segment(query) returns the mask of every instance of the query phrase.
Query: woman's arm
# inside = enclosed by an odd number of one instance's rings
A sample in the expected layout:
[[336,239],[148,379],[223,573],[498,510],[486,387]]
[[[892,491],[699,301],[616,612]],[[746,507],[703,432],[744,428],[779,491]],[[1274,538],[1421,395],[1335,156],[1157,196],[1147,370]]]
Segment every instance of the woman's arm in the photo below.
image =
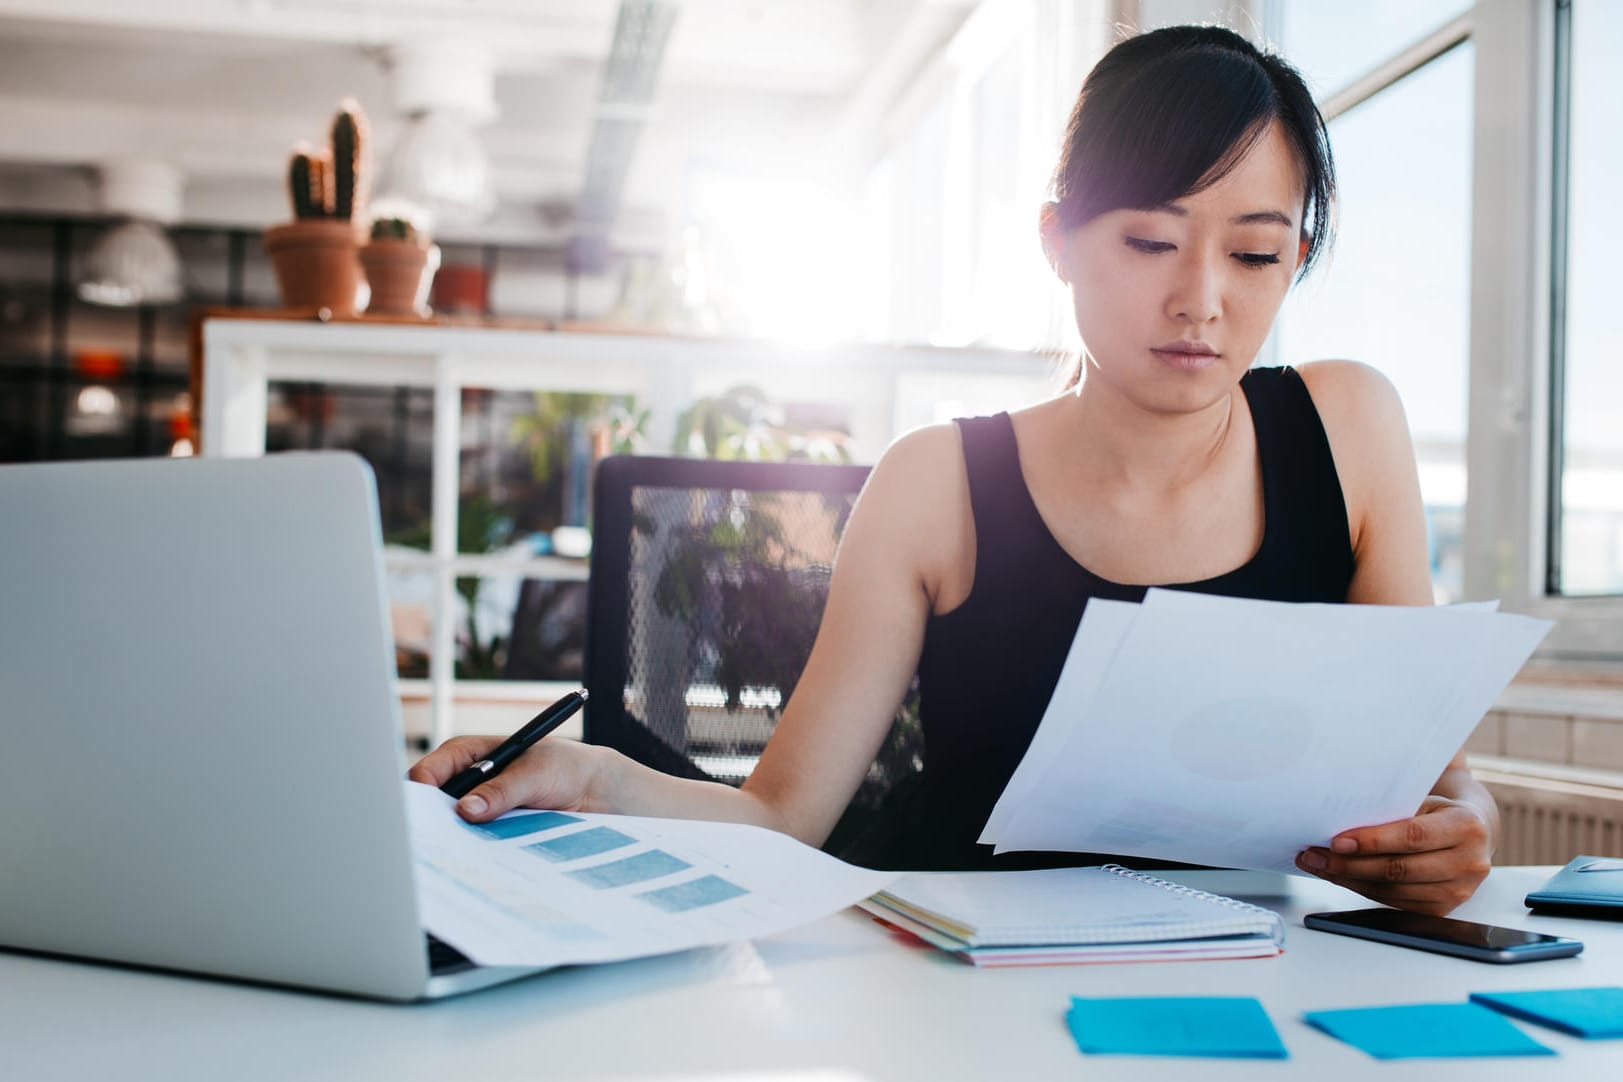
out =
[[[969,499],[956,430],[942,426],[918,431],[898,441],[876,465],[854,507],[838,551],[824,614],[809,661],[755,770],[743,788],[667,776],[605,748],[564,740],[541,740],[496,778],[482,784],[458,802],[458,812],[471,821],[483,821],[519,806],[745,822],[785,832],[819,846],[837,822],[882,743],[915,671],[937,580],[963,541]],[[497,737],[465,737],[446,742],[411,769],[410,778],[436,786],[487,752]]]
[[809,843],[820,844],[833,829],[888,734],[898,708],[917,669],[927,621],[944,576],[973,541],[966,476],[957,430],[949,425],[917,430],[896,443],[877,466],[855,508],[843,537],[822,624],[804,672],[744,792],[778,811],[781,829]]
[[[1300,371],[1324,422],[1346,499],[1356,570],[1346,599],[1351,603],[1428,605],[1432,603],[1424,514],[1412,445],[1399,398],[1387,379],[1369,367],[1349,362],[1322,362],[1303,366]],[[1447,913],[1471,896],[1488,872],[1498,833],[1499,814],[1491,796],[1471,774],[1462,751],[1455,755],[1416,814],[1409,819],[1342,832],[1328,848],[1312,847],[1298,856],[1299,867],[1386,904],[1431,913]]]

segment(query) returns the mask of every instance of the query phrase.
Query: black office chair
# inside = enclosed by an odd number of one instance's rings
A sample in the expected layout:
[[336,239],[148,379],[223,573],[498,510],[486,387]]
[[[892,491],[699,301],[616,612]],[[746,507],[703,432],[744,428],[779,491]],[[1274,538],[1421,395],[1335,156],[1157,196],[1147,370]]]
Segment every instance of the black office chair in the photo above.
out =
[[[585,682],[591,697],[585,713],[584,737],[668,774],[741,784],[752,769],[809,656],[825,603],[836,545],[868,470],[859,466],[770,463],[622,456],[600,462],[594,488],[594,533],[589,582]],[[849,860],[883,866],[888,842],[924,762],[915,688],[904,702],[876,761],[824,848]]]

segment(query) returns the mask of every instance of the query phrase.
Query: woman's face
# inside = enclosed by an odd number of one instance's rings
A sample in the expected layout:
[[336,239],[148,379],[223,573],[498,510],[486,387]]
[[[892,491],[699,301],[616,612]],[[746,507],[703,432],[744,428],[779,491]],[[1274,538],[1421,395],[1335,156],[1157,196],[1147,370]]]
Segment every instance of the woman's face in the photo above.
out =
[[1299,260],[1304,192],[1300,169],[1280,126],[1275,122],[1222,181],[1156,209],[1110,211],[1067,233],[1057,231],[1057,221],[1045,222],[1045,238],[1057,269],[1072,291],[1076,321],[1088,355],[1086,381],[1102,380],[1142,407],[1160,414],[1200,410],[1227,395],[1256,357],[1290,285]]

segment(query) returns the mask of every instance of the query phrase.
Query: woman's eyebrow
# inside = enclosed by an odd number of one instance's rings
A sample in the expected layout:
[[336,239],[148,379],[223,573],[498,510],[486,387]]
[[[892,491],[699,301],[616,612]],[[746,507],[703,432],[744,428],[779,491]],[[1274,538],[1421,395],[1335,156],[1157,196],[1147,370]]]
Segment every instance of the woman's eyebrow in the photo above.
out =
[[1231,224],[1241,225],[1258,224],[1276,224],[1290,228],[1294,226],[1293,221],[1285,214],[1276,210],[1265,210],[1240,215],[1231,219]]
[[[1230,223],[1236,225],[1267,224],[1275,224],[1290,228],[1295,224],[1289,216],[1279,210],[1262,210],[1239,215],[1230,219]],[[1165,213],[1180,217],[1187,217],[1191,214],[1187,207],[1170,202],[1147,208],[1150,213]]]

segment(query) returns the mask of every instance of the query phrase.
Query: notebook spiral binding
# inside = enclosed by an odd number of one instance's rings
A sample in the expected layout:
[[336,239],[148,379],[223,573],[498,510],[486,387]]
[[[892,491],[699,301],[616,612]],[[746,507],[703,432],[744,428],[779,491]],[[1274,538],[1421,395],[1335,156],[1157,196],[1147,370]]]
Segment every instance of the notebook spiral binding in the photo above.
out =
[[1127,879],[1153,886],[1175,894],[1217,904],[1226,908],[1252,915],[1271,918],[1276,943],[1282,943],[1284,936],[1283,922],[1276,913],[1263,907],[1182,884],[1177,884],[1143,872],[1130,869],[1118,864],[1109,863],[1102,866],[1103,870]]

